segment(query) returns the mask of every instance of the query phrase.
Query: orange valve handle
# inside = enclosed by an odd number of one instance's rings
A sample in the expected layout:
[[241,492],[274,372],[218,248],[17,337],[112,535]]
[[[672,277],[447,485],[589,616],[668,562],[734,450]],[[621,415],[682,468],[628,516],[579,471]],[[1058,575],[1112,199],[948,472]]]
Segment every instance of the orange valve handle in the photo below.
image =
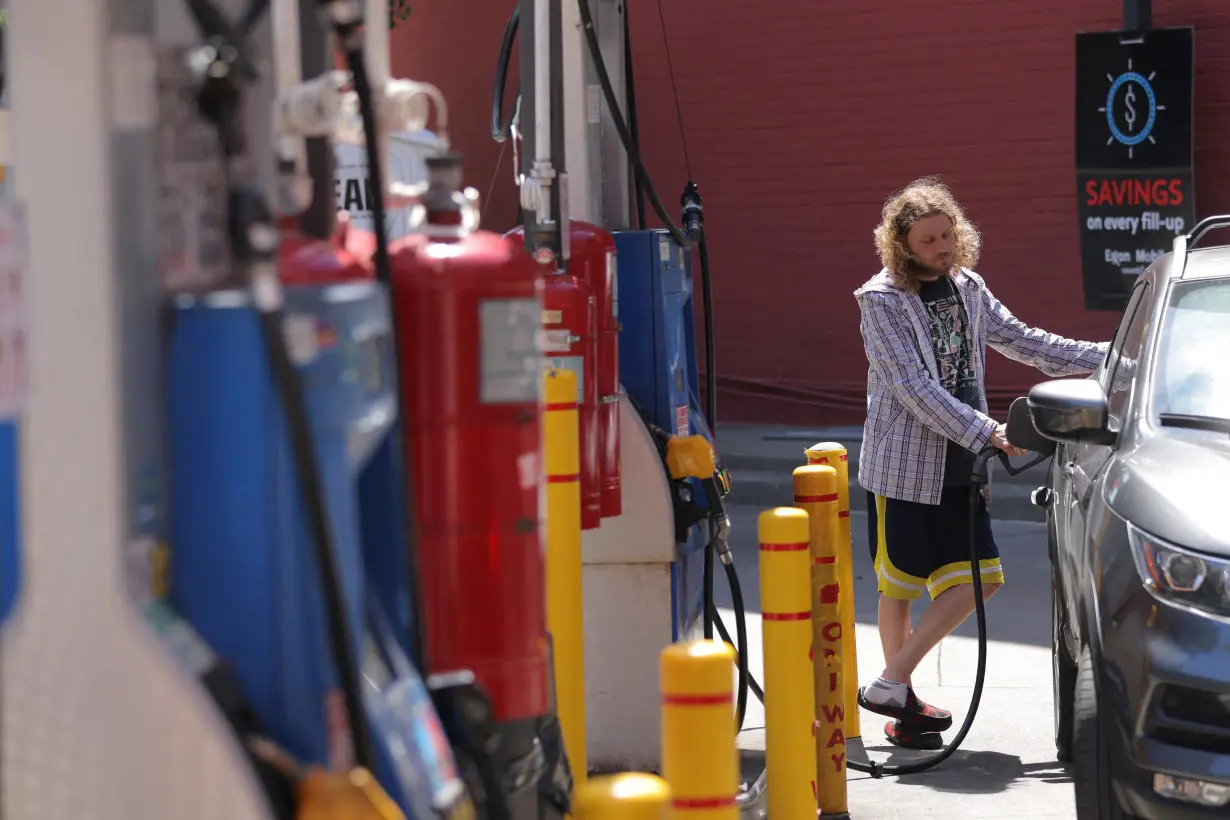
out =
[[735,659],[734,650],[723,641],[699,640],[668,645],[660,655],[660,684],[662,695],[661,745],[662,773],[671,790],[671,817],[689,820],[737,820],[739,813],[736,798],[739,786],[739,756],[736,748],[732,670]]
[[671,789],[663,778],[650,774],[632,772],[593,778],[577,789],[573,803],[574,820],[669,820]]
[[556,700],[556,706],[567,756],[577,784],[584,782],[587,770],[587,750],[582,581],[582,504],[580,478],[580,450],[577,375],[568,369],[547,368],[544,373],[543,447],[546,477],[546,570],[547,626],[552,638]]
[[758,520],[760,581],[765,678],[764,682],[767,810],[769,818],[813,818],[817,815],[816,752],[813,736],[815,720],[812,648],[809,515],[796,507],[781,507],[761,513]]
[[817,767],[818,803],[823,817],[849,815],[846,773],[845,713],[847,709],[842,681],[843,667],[840,599],[846,593],[840,586],[837,562],[838,518],[837,472],[832,466],[808,465],[793,470],[795,505],[809,514],[810,532],[811,585],[815,726],[814,737]]
[[305,772],[298,785],[298,809],[295,820],[406,820],[405,816],[366,768],[358,767],[346,772],[333,772],[314,767]]
[[[857,704],[858,679],[857,672],[858,668],[854,610],[855,604],[850,516],[848,453],[839,442],[820,442],[805,450],[808,464],[831,465],[837,472],[838,516],[839,534],[836,551],[842,594],[841,599],[843,659],[847,673],[844,677],[845,701],[849,704]],[[861,721],[859,708],[850,708],[845,715],[845,730],[847,738],[861,738]]]

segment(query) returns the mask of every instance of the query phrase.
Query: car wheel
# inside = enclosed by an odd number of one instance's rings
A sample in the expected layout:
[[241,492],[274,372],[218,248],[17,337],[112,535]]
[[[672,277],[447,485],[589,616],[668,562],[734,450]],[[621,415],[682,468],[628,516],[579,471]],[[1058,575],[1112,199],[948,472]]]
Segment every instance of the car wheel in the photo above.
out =
[[1099,713],[1092,652],[1085,646],[1077,664],[1073,708],[1072,759],[1077,820],[1132,820],[1123,810],[1112,788],[1106,728]]
[[1052,566],[1051,592],[1052,648],[1052,668],[1054,711],[1054,735],[1057,759],[1066,763],[1071,761],[1074,700],[1077,669],[1076,663],[1069,655],[1066,637],[1068,626],[1065,609],[1059,589],[1056,569]]

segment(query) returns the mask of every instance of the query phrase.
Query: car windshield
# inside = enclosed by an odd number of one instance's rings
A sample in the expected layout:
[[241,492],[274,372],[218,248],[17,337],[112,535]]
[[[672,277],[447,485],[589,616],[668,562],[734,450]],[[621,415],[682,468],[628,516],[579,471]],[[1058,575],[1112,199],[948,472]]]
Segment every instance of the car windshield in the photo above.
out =
[[1230,419],[1230,280],[1180,282],[1174,286],[1164,317],[1156,363],[1154,408],[1157,413],[1223,419]]

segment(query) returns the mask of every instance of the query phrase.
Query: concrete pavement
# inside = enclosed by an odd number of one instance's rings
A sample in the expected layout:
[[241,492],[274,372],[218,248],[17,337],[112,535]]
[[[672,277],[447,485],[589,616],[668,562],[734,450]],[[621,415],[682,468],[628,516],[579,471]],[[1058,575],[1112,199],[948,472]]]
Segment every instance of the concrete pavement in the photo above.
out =
[[[849,807],[852,818],[875,820],[940,817],[950,820],[1016,818],[1075,818],[1070,774],[1056,761],[1052,733],[1052,705],[1050,667],[1049,568],[1043,526],[1038,523],[998,520],[994,528],[1005,567],[1006,583],[987,608],[989,635],[986,681],[978,715],[961,749],[936,769],[917,775],[878,779],[850,770],[848,781]],[[921,698],[954,712],[954,728],[944,735],[950,741],[964,719],[971,694],[977,654],[976,625],[973,616],[953,635],[942,642],[923,662],[913,679]],[[853,531],[859,680],[865,682],[880,672],[884,664],[877,633],[875,580],[867,545],[866,514],[855,511],[851,517]],[[753,676],[763,681],[756,518],[764,506],[732,506],[735,558],[748,611],[749,658]],[[744,758],[744,775],[750,783],[763,768],[764,712],[754,695],[749,695],[748,712],[739,743]],[[864,754],[888,763],[899,763],[929,754],[900,750],[883,740],[884,718],[862,711]],[[720,573],[715,594],[725,624],[735,634],[729,592]],[[855,761],[861,757],[855,742],[847,752]],[[922,603],[915,606],[915,622],[926,606]]]

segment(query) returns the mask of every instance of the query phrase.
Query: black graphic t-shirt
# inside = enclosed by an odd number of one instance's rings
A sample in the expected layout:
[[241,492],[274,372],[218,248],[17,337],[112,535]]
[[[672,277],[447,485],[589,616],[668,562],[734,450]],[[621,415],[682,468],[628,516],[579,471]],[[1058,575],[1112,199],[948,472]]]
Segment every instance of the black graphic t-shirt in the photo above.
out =
[[[979,405],[977,374],[968,317],[956,287],[947,276],[934,281],[921,283],[920,296],[930,318],[932,343],[941,383],[956,399],[976,409]],[[945,463],[944,486],[968,486],[974,461],[974,453],[949,440]]]

